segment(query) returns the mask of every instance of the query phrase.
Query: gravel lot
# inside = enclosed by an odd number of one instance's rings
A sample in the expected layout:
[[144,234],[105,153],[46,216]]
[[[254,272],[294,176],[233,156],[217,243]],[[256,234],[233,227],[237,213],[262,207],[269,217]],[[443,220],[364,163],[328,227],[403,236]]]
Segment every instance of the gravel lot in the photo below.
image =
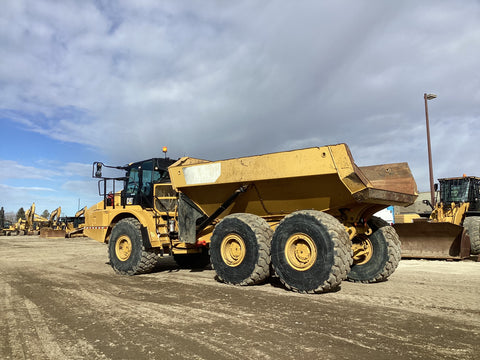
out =
[[480,355],[480,263],[472,261],[452,262],[442,261],[402,260],[396,272],[386,282],[366,285],[344,282],[339,292],[314,295],[297,294],[286,290],[274,281],[260,286],[246,287],[229,286],[215,281],[215,272],[209,269],[197,271],[179,269],[169,257],[162,258],[155,273],[132,277],[116,275],[108,264],[107,247],[89,238],[46,239],[35,236],[0,237],[0,359],[310,359],[478,359]]

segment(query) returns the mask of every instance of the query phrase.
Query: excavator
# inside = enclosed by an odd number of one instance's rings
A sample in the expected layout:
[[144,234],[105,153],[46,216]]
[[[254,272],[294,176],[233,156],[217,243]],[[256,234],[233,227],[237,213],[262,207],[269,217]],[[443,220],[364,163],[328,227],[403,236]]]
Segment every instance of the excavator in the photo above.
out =
[[427,219],[418,214],[414,214],[412,222],[400,223],[395,223],[394,227],[398,234],[402,243],[402,258],[451,259],[463,259],[480,254],[480,177],[465,176],[459,177],[438,179],[440,187],[436,186],[435,191],[439,190],[439,200],[436,204],[432,204],[427,200],[422,201],[433,209]]
[[37,220],[39,224],[40,228],[40,237],[65,237],[65,230],[63,225],[60,219],[61,211],[61,207],[59,207],[50,213],[49,219],[44,218],[37,215]]
[[28,235],[32,231],[34,227],[35,213],[35,203],[32,203],[31,207],[25,212],[25,219],[20,218],[16,223],[12,225],[5,229],[4,228],[5,235],[9,236],[14,235]]

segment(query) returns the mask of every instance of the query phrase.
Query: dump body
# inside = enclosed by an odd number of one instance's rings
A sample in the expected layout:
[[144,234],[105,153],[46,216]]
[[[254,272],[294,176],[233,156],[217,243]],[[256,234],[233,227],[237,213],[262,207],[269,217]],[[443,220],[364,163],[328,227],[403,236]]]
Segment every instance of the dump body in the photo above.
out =
[[297,210],[314,209],[329,213],[345,223],[355,223],[369,218],[376,212],[390,205],[406,206],[413,203],[417,196],[416,185],[407,163],[401,163],[363,167],[356,166],[346,143],[227,160],[209,162],[191,158],[182,158],[168,168],[174,189],[188,196],[206,215],[212,215],[240,186],[247,189],[219,217],[224,217],[233,213],[249,213],[265,217],[282,217]]

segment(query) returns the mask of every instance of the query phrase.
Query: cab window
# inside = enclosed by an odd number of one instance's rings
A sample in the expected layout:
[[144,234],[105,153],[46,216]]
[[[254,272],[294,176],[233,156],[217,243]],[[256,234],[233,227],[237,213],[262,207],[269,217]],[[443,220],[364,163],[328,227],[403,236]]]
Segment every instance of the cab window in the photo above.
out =
[[137,168],[133,168],[129,170],[129,175],[128,182],[126,192],[130,195],[134,195],[138,192],[140,183],[139,174],[139,172]]

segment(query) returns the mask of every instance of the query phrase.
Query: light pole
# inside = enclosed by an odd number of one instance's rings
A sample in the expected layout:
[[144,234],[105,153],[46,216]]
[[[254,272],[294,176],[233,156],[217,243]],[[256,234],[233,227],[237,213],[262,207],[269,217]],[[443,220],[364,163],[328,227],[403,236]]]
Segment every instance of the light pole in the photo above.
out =
[[429,167],[430,183],[431,203],[434,208],[435,206],[435,198],[434,179],[433,174],[432,155],[431,150],[430,131],[429,127],[428,108],[427,101],[430,100],[434,99],[438,96],[437,95],[424,93],[425,108],[426,122],[427,142],[428,152]]

